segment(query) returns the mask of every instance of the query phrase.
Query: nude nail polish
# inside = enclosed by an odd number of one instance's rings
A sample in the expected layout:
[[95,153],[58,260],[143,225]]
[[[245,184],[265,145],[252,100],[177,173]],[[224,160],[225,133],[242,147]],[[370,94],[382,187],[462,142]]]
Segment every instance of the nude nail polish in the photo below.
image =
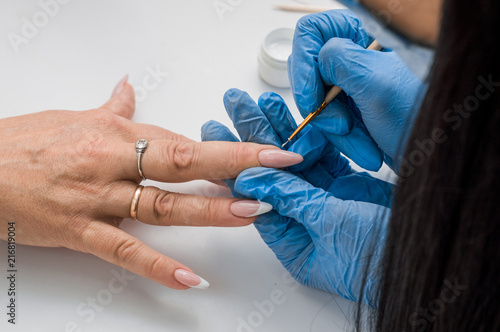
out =
[[230,208],[232,213],[236,216],[241,217],[251,217],[256,216],[267,213],[273,209],[272,205],[268,203],[264,202],[249,200],[240,200],[232,203]]
[[178,269],[174,272],[174,276],[177,281],[184,285],[188,286],[192,288],[201,289],[206,289],[210,287],[210,284],[204,279],[197,275],[192,272],[182,269]]
[[112,96],[112,98],[120,94],[128,80],[128,75],[125,75],[118,83],[113,91],[111,98]]
[[303,157],[300,155],[292,152],[275,149],[269,149],[259,152],[259,161],[263,166],[268,167],[277,168],[281,168],[290,166],[295,165],[303,161]]

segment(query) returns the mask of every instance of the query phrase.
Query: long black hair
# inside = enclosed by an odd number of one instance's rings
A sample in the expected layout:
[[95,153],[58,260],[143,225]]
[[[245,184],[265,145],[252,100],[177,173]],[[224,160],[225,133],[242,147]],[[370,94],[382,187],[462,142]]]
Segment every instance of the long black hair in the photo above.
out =
[[378,308],[369,320],[372,331],[489,331],[500,331],[500,82],[500,2],[495,0],[444,0],[440,33],[428,89],[407,146],[401,171],[402,175],[395,194],[377,296]]

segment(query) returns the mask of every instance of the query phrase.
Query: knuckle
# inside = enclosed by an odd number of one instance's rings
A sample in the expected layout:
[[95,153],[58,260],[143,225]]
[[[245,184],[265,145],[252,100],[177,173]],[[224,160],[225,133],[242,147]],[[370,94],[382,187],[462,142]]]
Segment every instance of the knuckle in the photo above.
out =
[[159,192],[154,200],[153,207],[153,211],[155,218],[158,222],[165,219],[168,220],[173,220],[175,217],[175,208],[177,205],[177,199],[178,195],[174,193],[165,191]]
[[224,161],[227,166],[219,168],[223,170],[225,169],[229,172],[228,176],[234,177],[236,175],[242,170],[249,166],[253,165],[252,161],[250,156],[252,156],[254,151],[248,144],[242,143],[236,143],[230,151],[230,157],[228,161]]
[[96,134],[94,135],[88,135],[80,139],[72,153],[75,156],[73,166],[83,175],[95,178],[96,176],[96,171],[101,164],[106,160],[108,160],[114,155],[112,147],[101,134]]
[[93,126],[97,126],[100,129],[106,131],[112,129],[116,129],[119,123],[118,120],[118,116],[109,110],[104,108],[88,111],[89,119]]
[[314,25],[315,20],[315,16],[311,14],[310,14],[303,16],[297,21],[296,26],[296,30],[301,31],[307,31],[311,29]]
[[69,220],[65,223],[63,227],[59,233],[63,234],[60,239],[62,245],[68,248],[78,251],[84,252],[88,252],[88,243],[89,235],[91,232],[92,221],[80,217],[76,217]]
[[112,247],[112,253],[115,260],[121,264],[128,261],[132,260],[137,254],[139,250],[140,245],[137,239],[131,238],[124,239],[120,239],[115,242]]
[[196,144],[181,142],[176,142],[169,145],[169,160],[173,166],[177,171],[181,171],[185,170],[190,167],[194,164],[197,152]]
[[159,276],[164,275],[165,267],[164,260],[162,256],[158,255],[146,263],[145,268],[145,273],[150,276],[154,277],[155,276]]
[[218,213],[217,201],[215,198],[211,197],[205,197],[204,199],[199,202],[199,205],[200,211],[204,211],[205,217],[208,221],[213,221],[217,220],[217,211]]

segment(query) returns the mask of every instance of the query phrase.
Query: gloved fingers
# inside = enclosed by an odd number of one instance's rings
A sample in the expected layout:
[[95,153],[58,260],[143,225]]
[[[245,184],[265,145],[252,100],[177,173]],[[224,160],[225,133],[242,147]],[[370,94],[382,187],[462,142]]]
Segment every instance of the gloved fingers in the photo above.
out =
[[[305,248],[311,245],[312,241],[308,233],[302,224],[298,223],[292,219],[282,216],[275,212],[271,211],[265,215],[259,216],[254,224],[259,233],[264,241],[275,254],[276,256],[291,273],[295,270],[300,270],[302,260],[297,260],[298,257],[304,256]],[[237,139],[227,127],[215,121],[210,121],[202,126],[202,141],[218,140],[237,141]],[[233,193],[234,197],[242,198],[243,196],[234,191],[235,179],[224,180]]]
[[332,178],[352,173],[350,165],[346,158],[342,156],[338,150],[332,145],[320,131],[311,126],[304,128],[304,135],[297,140],[290,148],[289,151],[301,154],[305,160],[300,164],[288,167],[287,170],[296,173],[302,173],[307,181],[318,187],[327,189]]
[[336,178],[332,180],[329,187],[324,190],[326,190],[336,197],[343,200],[351,200],[371,203],[391,208],[393,193],[395,186],[390,183],[384,181],[373,177],[367,173],[363,172],[359,172]]
[[[324,153],[327,148],[331,144],[321,131],[311,126],[308,126],[302,130],[300,135],[294,139],[288,149],[288,151],[302,155],[304,160],[300,164],[288,167],[287,169],[293,172],[300,172],[309,168],[316,163],[324,156]],[[335,157],[330,155],[329,157]]]
[[[312,241],[308,233],[302,224],[298,223],[290,218],[282,216],[275,212],[271,211],[265,215],[259,216],[254,224],[259,233],[264,241],[275,254],[278,259],[292,274],[294,270],[300,270],[304,261],[296,259],[303,256],[306,248],[311,245]],[[202,141],[218,140],[237,141],[237,139],[227,127],[215,121],[210,121],[202,126]],[[224,181],[231,190],[234,197],[242,198],[244,197],[235,191],[234,189],[235,179],[229,179]]]
[[343,176],[350,174],[354,172],[351,167],[349,161],[343,156],[340,153],[333,145],[334,144],[329,144],[326,149],[323,155],[318,162],[329,174],[331,177],[335,178]]
[[201,138],[203,142],[208,141],[220,141],[239,142],[239,139],[224,125],[214,120],[210,120],[203,125],[201,129]]
[[280,139],[281,144],[288,140],[288,137],[294,132],[297,127],[297,125],[290,112],[284,100],[277,94],[273,92],[265,92],[259,98],[258,105]]
[[324,131],[329,132],[333,134],[340,135],[346,135],[350,130],[352,126],[353,122],[352,114],[347,105],[341,97],[345,97],[345,95],[342,91],[333,101],[329,103],[325,109],[313,120],[317,127]]
[[[236,89],[231,89],[226,94],[225,101],[228,112],[242,138],[254,142],[272,144],[281,144],[286,141],[291,134],[296,128],[296,124],[288,109],[283,99],[275,93],[270,92],[262,94],[259,100],[258,109],[250,97],[246,93]],[[338,152],[330,148],[325,155],[326,148],[330,143],[320,131],[308,125],[298,136],[288,150],[300,154],[305,158],[301,164],[287,168],[291,171],[298,172],[307,169],[321,158],[328,158],[335,159],[339,157]],[[270,124],[275,134],[279,137],[279,141],[274,141],[274,137],[271,132],[265,133],[257,133],[247,134],[247,128],[240,125],[242,123],[249,124],[251,123],[260,124],[259,129],[266,131],[270,131],[269,124]],[[226,127],[227,136],[232,135]],[[214,131],[220,131],[216,126]],[[273,143],[268,139],[273,137]],[[211,140],[219,140],[217,137]],[[207,131],[212,126],[208,126]]]
[[294,266],[302,267],[306,259],[298,259],[303,255],[306,248],[311,245],[312,241],[310,236],[304,226],[290,218],[279,215],[276,211],[271,211],[264,215],[258,217],[254,224],[261,237],[268,246],[275,254],[279,261],[292,273],[291,270],[298,269]]
[[291,218],[304,225],[316,247],[333,245],[332,240],[350,247],[342,249],[345,253],[358,250],[365,239],[366,233],[372,228],[374,220],[386,220],[385,215],[389,210],[381,206],[369,203],[339,199],[319,188],[314,187],[309,183],[288,172],[274,169],[260,168],[251,168],[240,173],[235,184],[235,191],[247,197],[260,200],[271,204],[276,212],[283,216]]
[[394,188],[392,184],[376,178],[365,172],[354,172],[351,168],[347,160],[339,154],[339,158],[322,158],[320,162],[305,171],[301,173],[304,179],[314,186],[322,189],[332,194],[333,196],[342,200],[349,200],[367,202],[389,207],[391,206]]
[[334,178],[330,174],[321,164],[318,163],[316,164],[300,173],[299,173],[304,180],[308,182],[315,187],[320,188],[326,191],[331,187],[333,182],[334,182]]
[[[342,136],[324,132],[323,133],[332,144],[341,152],[362,168],[371,171],[378,171],[382,165],[383,160],[383,156],[378,146],[368,132],[365,126],[359,120],[355,120],[353,126],[348,134]],[[313,125],[317,125],[314,122]]]
[[260,108],[252,98],[245,92],[238,89],[229,89],[225,94],[223,99],[226,110],[236,129],[240,137],[243,142],[250,142],[273,145],[281,147],[281,141],[266,117]]
[[315,187],[309,183],[288,172],[274,169],[271,172],[264,168],[251,168],[244,171],[237,177],[234,190],[244,196],[270,203],[279,214],[293,219],[303,224],[312,237],[320,237],[327,236],[335,227],[334,223],[342,223],[344,219],[349,218],[349,213],[350,201],[342,201],[334,197],[323,190]]
[[309,15],[302,17],[298,22],[296,26],[292,52],[288,62],[289,76],[294,97],[299,110],[304,117],[311,112],[317,109],[324,99],[325,95],[325,90],[323,82],[321,78],[317,60],[321,49],[328,40],[335,37],[344,38],[351,40],[363,47],[367,47],[373,40],[367,33],[362,26],[361,22],[350,10],[333,10],[317,14]]
[[[315,164],[310,165],[299,173],[303,178],[305,180],[316,187],[328,191],[332,188],[335,178],[348,175],[354,172],[351,168],[347,159],[341,155],[339,151],[331,144],[327,144],[319,159]],[[344,188],[340,187],[341,188],[334,188],[341,191]],[[286,168],[291,169],[292,167]]]

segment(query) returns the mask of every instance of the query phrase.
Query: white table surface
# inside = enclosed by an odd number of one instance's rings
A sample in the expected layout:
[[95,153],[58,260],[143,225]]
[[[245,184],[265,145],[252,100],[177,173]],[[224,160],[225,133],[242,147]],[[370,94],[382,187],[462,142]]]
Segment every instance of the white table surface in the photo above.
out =
[[[265,91],[279,92],[291,106],[296,118],[300,120],[289,89],[276,89],[260,80],[257,73],[257,54],[261,41],[268,32],[279,27],[293,27],[301,14],[273,10],[273,3],[293,3],[292,1],[242,0],[221,0],[232,9],[219,16],[214,8],[214,0],[147,0],[127,1],[67,0],[42,27],[15,50],[8,38],[10,32],[21,36],[25,18],[31,21],[42,9],[38,1],[0,0],[0,90],[0,118],[51,109],[85,110],[100,106],[108,99],[115,85],[127,72],[134,87],[141,87],[150,70],[158,69],[169,75],[139,98],[134,121],[155,124],[199,140],[201,125],[212,118],[231,126],[222,103],[223,94],[228,88],[237,87],[248,92],[255,98]],[[189,266],[211,283],[209,290],[171,290],[144,278],[127,273],[128,280],[114,293],[110,293],[110,281],[116,287],[115,273],[122,274],[121,269],[90,255],[59,248],[41,248],[21,246],[17,247],[18,291],[17,325],[7,324],[7,277],[0,279],[0,331],[70,331],[77,325],[77,331],[343,331],[350,324],[353,304],[337,296],[295,284],[252,226],[237,228],[204,228],[156,227],[126,220],[122,227],[157,250]],[[201,194],[228,195],[203,180],[181,185],[155,184],[165,189]],[[7,274],[7,243],[0,241],[0,277]],[[332,1],[310,0],[312,4],[339,6]],[[269,307],[270,300],[278,295],[281,302]],[[84,304],[97,298],[95,310]]]

